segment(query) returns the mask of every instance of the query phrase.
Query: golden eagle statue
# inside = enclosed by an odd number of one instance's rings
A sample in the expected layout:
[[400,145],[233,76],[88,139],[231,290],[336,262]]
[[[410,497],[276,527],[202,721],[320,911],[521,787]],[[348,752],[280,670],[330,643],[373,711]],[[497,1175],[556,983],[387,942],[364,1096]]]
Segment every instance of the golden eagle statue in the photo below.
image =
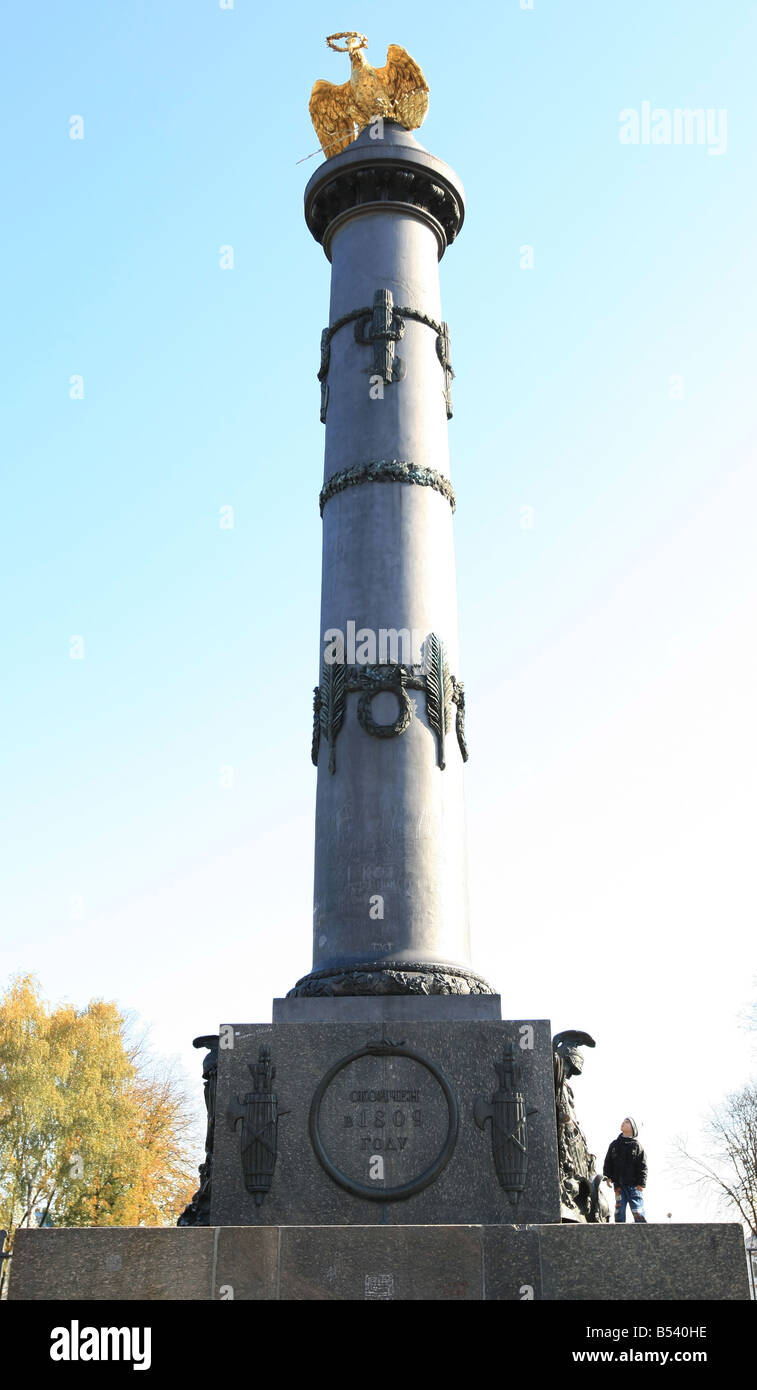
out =
[[[349,80],[340,86],[320,79],[313,87],[309,105],[310,116],[324,154],[329,158],[342,151],[377,117],[394,120],[411,130],[422,125],[428,105],[428,86],[422,70],[404,48],[393,44],[388,47],[386,65],[374,70],[360,52],[368,43],[364,35],[351,31],[329,36],[326,41],[334,51],[349,53],[352,71]],[[337,45],[337,39],[346,39],[344,48]]]

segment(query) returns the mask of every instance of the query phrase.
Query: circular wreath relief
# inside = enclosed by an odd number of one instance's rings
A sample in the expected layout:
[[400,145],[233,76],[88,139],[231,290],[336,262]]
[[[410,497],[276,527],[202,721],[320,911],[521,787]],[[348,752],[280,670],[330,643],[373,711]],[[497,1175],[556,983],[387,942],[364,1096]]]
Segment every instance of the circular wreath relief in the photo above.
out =
[[[422,1191],[437,1179],[448,1163],[456,1145],[459,1123],[459,1113],[456,1098],[447,1079],[438,1066],[427,1057],[402,1043],[394,1044],[388,1040],[378,1044],[372,1043],[338,1060],[320,1081],[313,1098],[309,1118],[309,1131],[314,1151],[325,1172],[337,1183],[356,1196],[375,1201],[403,1200]],[[440,1090],[446,1102],[446,1134],[442,1125],[442,1144],[436,1156],[422,1172],[413,1174],[397,1186],[377,1188],[374,1184],[364,1184],[352,1173],[346,1173],[339,1168],[328,1152],[321,1129],[321,1106],[328,1089],[342,1071],[353,1063],[367,1057],[380,1061],[389,1057],[405,1058],[427,1071]],[[330,1134],[326,1124],[327,1136],[334,1140],[333,1130]]]
[[[358,702],[357,715],[359,723],[366,733],[378,738],[387,738],[400,735],[406,731],[412,719],[412,705],[405,689],[400,685],[390,682],[384,682],[373,685],[361,695]],[[378,724],[373,718],[371,711],[372,702],[375,696],[384,691],[391,693],[397,698],[399,705],[399,712],[396,720],[387,724]]]

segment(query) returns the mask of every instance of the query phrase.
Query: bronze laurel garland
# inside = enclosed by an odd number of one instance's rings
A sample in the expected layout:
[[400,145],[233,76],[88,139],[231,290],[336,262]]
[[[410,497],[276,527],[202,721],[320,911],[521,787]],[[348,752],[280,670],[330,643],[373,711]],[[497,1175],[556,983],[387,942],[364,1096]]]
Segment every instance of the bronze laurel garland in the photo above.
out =
[[327,502],[334,496],[347,488],[369,482],[400,482],[431,487],[445,497],[454,513],[456,506],[455,492],[448,478],[432,469],[404,460],[388,460],[368,461],[334,473],[327,481],[321,491],[319,499],[320,511],[322,517]]
[[[322,362],[318,377],[319,381],[325,375],[328,370],[331,340],[337,331],[351,322],[366,317],[370,318],[373,312],[373,306],[366,306],[351,311],[337,319],[333,324],[323,330],[321,340]],[[443,337],[446,323],[440,323],[418,310],[404,306],[397,306],[394,311],[399,317],[418,322],[432,329],[439,337]],[[323,370],[325,357],[325,371]]]
[[[407,694],[409,689],[425,692],[427,720],[437,742],[439,768],[446,768],[444,737],[450,726],[452,703],[456,706],[456,735],[463,763],[469,757],[465,734],[465,708],[464,685],[449,673],[443,641],[434,633],[428,637],[428,670],[396,663],[347,665],[343,662],[324,663],[321,685],[314,690],[311,759],[317,767],[322,733],[329,745],[329,772],[336,772],[335,743],[344,721],[347,693],[359,693],[357,716],[362,729],[372,737],[389,738],[402,735],[413,720],[413,706]],[[371,709],[373,698],[383,690],[395,694],[400,707],[397,718],[389,724],[379,724],[374,720]]]
[[[403,686],[387,682],[379,683],[362,693],[358,702],[357,715],[359,723],[366,733],[374,737],[383,738],[398,736],[405,732],[411,722],[413,715],[411,702]],[[387,724],[379,724],[372,718],[371,707],[374,695],[386,691],[396,696],[399,703],[399,714],[394,722]]]
[[[453,412],[452,406],[451,383],[455,376],[450,357],[450,332],[447,322],[439,322],[421,311],[408,306],[393,306],[391,292],[377,291],[376,298],[384,295],[389,311],[389,320],[379,336],[396,341],[404,336],[406,318],[430,328],[436,335],[435,350],[444,374],[444,395],[447,419],[452,418]],[[328,388],[326,381],[330,366],[330,343],[336,332],[351,322],[355,322],[355,337],[358,344],[367,345],[372,340],[371,336],[366,336],[365,327],[375,316],[376,308],[375,302],[373,306],[368,306],[348,312],[322,331],[320,347],[321,358],[317,378],[321,384],[321,422],[325,423],[328,404]],[[384,375],[384,379],[388,382],[401,379],[405,369],[394,374]]]
[[320,721],[321,703],[321,691],[320,686],[314,687],[313,700],[313,726],[311,752],[311,759],[314,765],[317,766],[319,753],[321,725]]

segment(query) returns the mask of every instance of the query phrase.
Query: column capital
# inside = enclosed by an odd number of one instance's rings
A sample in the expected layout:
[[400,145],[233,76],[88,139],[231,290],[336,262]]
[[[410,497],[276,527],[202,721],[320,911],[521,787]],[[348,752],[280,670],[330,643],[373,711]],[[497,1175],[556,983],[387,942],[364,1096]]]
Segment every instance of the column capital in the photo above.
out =
[[458,233],[464,218],[464,192],[462,184],[453,170],[422,147],[408,130],[393,121],[382,121],[380,138],[376,138],[373,126],[367,127],[347,149],[328,160],[316,170],[305,189],[305,218],[309,229],[330,260],[332,235],[352,216],[380,211],[409,213],[430,225],[437,239],[439,259]]

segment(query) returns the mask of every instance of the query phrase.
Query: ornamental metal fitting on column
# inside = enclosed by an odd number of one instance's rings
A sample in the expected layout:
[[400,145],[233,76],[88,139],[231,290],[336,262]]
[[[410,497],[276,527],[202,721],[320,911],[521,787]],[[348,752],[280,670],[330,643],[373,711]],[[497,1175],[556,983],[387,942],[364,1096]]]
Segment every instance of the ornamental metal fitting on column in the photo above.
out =
[[367,483],[401,482],[406,484],[430,487],[445,497],[454,513],[456,509],[456,499],[453,487],[448,478],[433,469],[404,460],[370,460],[338,471],[330,476],[321,491],[319,498],[320,512],[322,517],[327,502],[333,497],[349,488]]
[[537,1113],[536,1108],[527,1108],[521,1086],[520,1069],[516,1061],[512,1042],[503,1048],[503,1061],[493,1064],[501,1085],[488,1102],[484,1097],[477,1097],[474,1104],[474,1118],[479,1128],[483,1130],[487,1121],[491,1122],[493,1160],[496,1174],[501,1187],[506,1191],[511,1204],[515,1205],[526,1184],[528,1165],[528,1149],[527,1116]]
[[[335,745],[345,719],[347,693],[360,692],[356,717],[364,731],[373,737],[383,739],[397,737],[405,733],[413,718],[413,705],[407,694],[408,689],[425,692],[428,724],[437,739],[437,761],[441,771],[446,767],[445,736],[450,730],[452,704],[456,706],[455,733],[463,762],[469,757],[465,733],[465,705],[464,686],[450,673],[443,640],[431,632],[424,644],[424,668],[392,663],[373,665],[348,665],[343,661],[323,662],[321,685],[314,689],[311,758],[314,765],[318,764],[321,735],[329,745],[329,773],[336,772]],[[371,709],[373,698],[382,691],[392,693],[398,701],[398,714],[394,721],[381,725],[374,719]]]
[[227,1121],[232,1131],[241,1119],[241,1160],[245,1190],[253,1196],[257,1207],[261,1206],[271,1187],[277,1158],[278,1120],[289,1111],[279,1111],[277,1094],[271,1088],[277,1071],[271,1064],[270,1049],[261,1045],[257,1063],[247,1065],[253,1079],[253,1090],[245,1094],[243,1099],[237,1096],[237,1103],[227,1109]]
[[373,371],[386,385],[403,379],[407,369],[402,358],[395,357],[395,345],[405,335],[405,322],[394,310],[392,292],[380,289],[375,292],[372,313],[367,313],[356,320],[354,330],[355,341],[360,345],[373,347]]
[[403,379],[406,373],[404,360],[395,356],[395,345],[405,335],[405,320],[409,319],[429,327],[436,333],[436,353],[443,370],[443,390],[447,419],[453,418],[451,384],[454,374],[450,358],[450,334],[447,322],[438,322],[419,310],[406,306],[394,307],[392,293],[387,289],[379,289],[375,292],[373,306],[360,308],[342,316],[321,333],[321,360],[317,378],[321,384],[321,399],[320,420],[325,424],[329,397],[327,378],[330,366],[330,345],[335,332],[353,321],[355,341],[362,346],[373,346],[373,373],[388,385]]

